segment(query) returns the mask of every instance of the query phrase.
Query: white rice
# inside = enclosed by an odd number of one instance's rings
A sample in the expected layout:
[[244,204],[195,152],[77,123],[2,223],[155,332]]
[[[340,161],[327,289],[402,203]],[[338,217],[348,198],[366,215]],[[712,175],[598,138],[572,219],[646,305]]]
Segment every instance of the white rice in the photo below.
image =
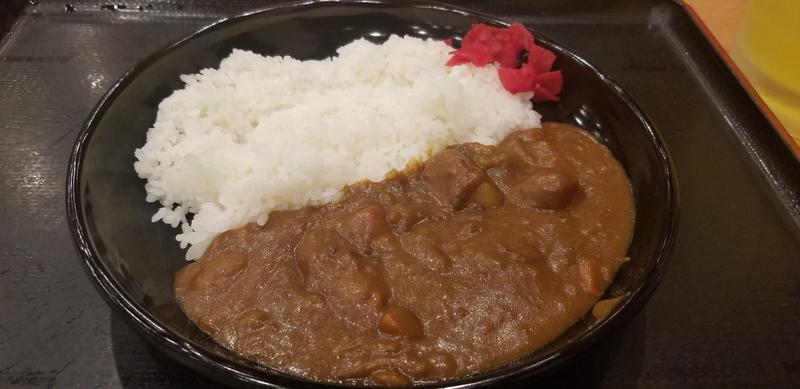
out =
[[[198,74],[180,76],[187,86],[161,101],[155,123],[148,131],[146,144],[135,152],[135,171],[146,180],[147,201],[158,201],[162,206],[152,218],[182,229],[177,238],[182,248],[189,246],[187,260],[199,257],[215,235],[253,221],[264,224],[272,210],[295,209],[336,200],[344,186],[366,179],[379,181],[390,169],[401,169],[410,161],[423,158],[449,144],[473,141],[494,145],[511,131],[539,126],[540,116],[531,109],[531,93],[512,95],[504,90],[492,65],[480,69],[469,65],[445,67],[451,48],[442,42],[393,36],[380,46],[361,39],[340,48],[336,57],[318,61],[299,61],[289,57],[267,57],[237,49],[221,62],[219,69],[204,69]],[[190,224],[186,219],[189,213],[194,214]]]

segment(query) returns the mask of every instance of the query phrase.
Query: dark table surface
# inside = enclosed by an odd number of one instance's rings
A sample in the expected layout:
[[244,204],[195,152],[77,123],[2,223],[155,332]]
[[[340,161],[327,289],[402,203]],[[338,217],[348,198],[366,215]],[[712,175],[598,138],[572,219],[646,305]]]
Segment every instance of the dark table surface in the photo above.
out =
[[[673,258],[664,280],[648,304],[624,329],[614,334],[580,359],[543,381],[547,387],[800,387],[800,166],[679,5],[663,0],[510,1],[471,1],[453,2],[526,23],[571,48],[617,80],[653,119],[662,132],[674,160],[680,184],[681,222]],[[0,100],[0,320],[0,387],[217,387],[152,348],[104,303],[83,271],[65,221],[64,189],[67,160],[75,138],[91,108],[122,73],[157,49],[220,18],[271,3],[267,1],[137,1],[116,4],[88,0],[86,1],[5,2],[0,5]]]

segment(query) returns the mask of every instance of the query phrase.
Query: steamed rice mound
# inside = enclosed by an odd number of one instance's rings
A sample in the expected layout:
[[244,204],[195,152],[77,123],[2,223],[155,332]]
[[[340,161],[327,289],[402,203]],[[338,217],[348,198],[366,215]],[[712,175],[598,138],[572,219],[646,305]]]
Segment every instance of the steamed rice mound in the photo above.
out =
[[197,74],[180,76],[186,86],[161,102],[154,125],[148,131],[146,144],[135,152],[135,171],[146,180],[147,201],[157,201],[162,205],[152,218],[183,229],[177,236],[182,248],[189,246],[187,260],[199,257],[215,235],[250,222],[266,223],[271,210],[295,209],[336,200],[345,186],[363,180],[381,180],[390,169],[401,169],[412,160],[420,160],[450,144],[474,141],[494,145],[512,131],[539,126],[540,116],[531,109],[531,93],[510,94],[502,87],[493,64],[479,69],[471,65],[446,67],[452,48],[439,41],[393,36],[380,46],[361,39],[338,49],[338,56],[323,60],[300,61],[289,57],[266,57],[248,51],[236,50],[221,62],[219,69],[204,69]]

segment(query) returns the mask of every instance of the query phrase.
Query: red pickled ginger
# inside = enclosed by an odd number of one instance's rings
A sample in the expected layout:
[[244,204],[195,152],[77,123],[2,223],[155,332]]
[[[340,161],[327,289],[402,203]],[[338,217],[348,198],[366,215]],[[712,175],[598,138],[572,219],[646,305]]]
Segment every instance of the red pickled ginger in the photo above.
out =
[[[556,58],[555,54],[548,50],[535,44],[534,36],[518,22],[507,28],[499,28],[481,24],[474,24],[462,40],[460,48],[451,52],[451,57],[445,66],[455,66],[468,63],[481,67],[494,62],[498,65],[498,75],[504,88],[511,93],[534,92],[533,101],[558,101],[563,82],[563,78],[560,71],[551,71],[552,66]],[[527,51],[527,60],[520,63],[520,58]]]

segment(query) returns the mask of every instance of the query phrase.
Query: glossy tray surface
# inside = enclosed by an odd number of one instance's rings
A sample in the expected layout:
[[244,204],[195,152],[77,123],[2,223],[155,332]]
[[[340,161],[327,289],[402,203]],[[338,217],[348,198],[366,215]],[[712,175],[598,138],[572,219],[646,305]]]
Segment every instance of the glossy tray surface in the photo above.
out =
[[[800,165],[679,4],[668,1],[572,1],[461,1],[454,4],[493,14],[506,20],[521,21],[574,50],[617,81],[655,122],[671,153],[680,182],[681,221],[671,263],[659,288],[642,311],[621,331],[545,383],[560,386],[630,387],[793,386],[800,381],[800,201]],[[0,355],[0,386],[194,387],[213,384],[157,352],[110,311],[86,278],[66,227],[63,193],[69,151],[84,120],[105,91],[130,67],[167,44],[221,18],[273,4],[266,1],[157,1],[117,4],[89,1],[69,3],[44,1],[26,6],[0,30],[7,31],[0,45],[0,173],[4,187],[0,194]]]

